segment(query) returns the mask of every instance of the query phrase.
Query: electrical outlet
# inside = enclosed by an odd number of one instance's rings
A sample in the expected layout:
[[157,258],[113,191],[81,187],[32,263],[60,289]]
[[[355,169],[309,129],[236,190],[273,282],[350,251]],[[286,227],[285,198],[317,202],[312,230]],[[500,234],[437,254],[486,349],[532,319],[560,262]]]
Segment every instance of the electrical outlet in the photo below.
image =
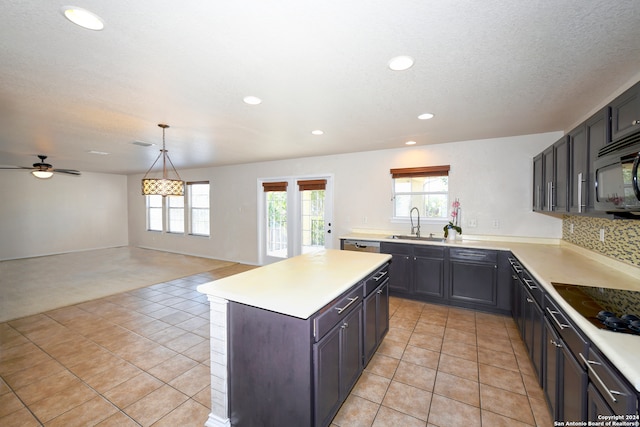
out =
[[477,221],[474,217],[473,219],[469,219],[467,223],[467,227],[472,228],[478,227],[477,226]]
[[364,216],[362,222],[364,223],[362,224],[367,224],[368,222],[368,217],[366,216]]
[[493,229],[494,228],[499,228],[500,226],[500,221],[498,219],[494,219],[492,222]]
[[601,242],[605,242],[605,229],[600,229],[600,240]]

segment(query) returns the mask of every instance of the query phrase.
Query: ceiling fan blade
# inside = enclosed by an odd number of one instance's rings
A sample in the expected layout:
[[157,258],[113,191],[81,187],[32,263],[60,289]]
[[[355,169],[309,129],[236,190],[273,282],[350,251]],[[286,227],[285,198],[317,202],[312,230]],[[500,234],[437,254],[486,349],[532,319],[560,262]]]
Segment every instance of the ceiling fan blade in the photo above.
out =
[[68,169],[53,169],[50,171],[57,173],[61,173],[79,176],[80,175],[81,175],[80,171]]
[[32,167],[14,166],[0,166],[0,169],[10,170],[13,169],[26,169],[30,170],[34,168]]

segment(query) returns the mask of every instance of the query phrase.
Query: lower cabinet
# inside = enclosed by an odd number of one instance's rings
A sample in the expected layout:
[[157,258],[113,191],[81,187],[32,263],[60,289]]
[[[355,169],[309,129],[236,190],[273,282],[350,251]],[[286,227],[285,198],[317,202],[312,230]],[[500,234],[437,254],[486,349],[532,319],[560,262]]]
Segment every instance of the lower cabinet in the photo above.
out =
[[362,306],[361,304],[335,326],[318,342],[314,346],[314,358],[315,410],[315,426],[328,426],[357,380],[362,370],[362,356],[361,352],[362,334]]
[[383,339],[389,328],[388,264],[384,264],[309,318],[303,319],[231,301],[228,310],[228,358],[229,410],[231,426],[280,426],[327,427],[357,381],[367,363]]
[[364,331],[363,335],[364,339],[363,348],[364,365],[367,364],[379,346],[389,329],[389,281],[388,278],[369,294],[365,296],[363,307],[363,323]]
[[507,314],[511,314],[511,288],[508,257],[509,252],[492,250],[465,248],[450,248],[445,246],[403,243],[381,242],[381,252],[392,255],[389,288],[392,295],[429,302]]

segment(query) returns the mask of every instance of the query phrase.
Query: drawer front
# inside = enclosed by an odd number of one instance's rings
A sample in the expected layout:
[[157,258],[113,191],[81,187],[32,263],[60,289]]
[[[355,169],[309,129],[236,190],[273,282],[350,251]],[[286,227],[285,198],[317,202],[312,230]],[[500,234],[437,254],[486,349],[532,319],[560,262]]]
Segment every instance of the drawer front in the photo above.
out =
[[544,294],[542,286],[530,275],[525,268],[520,275],[522,281],[538,304],[542,307],[544,306]]
[[461,260],[466,261],[486,263],[497,263],[498,253],[497,251],[489,250],[472,249],[464,248],[450,248],[450,259]]
[[374,273],[364,280],[364,295],[365,297],[388,279],[389,275],[389,264],[386,264],[383,266]]
[[314,319],[314,339],[317,342],[339,322],[362,303],[363,297],[362,282],[349,291],[336,299],[329,304],[318,313]]
[[440,259],[444,259],[445,247],[443,246],[414,245],[413,250],[413,254],[416,256],[435,258]]
[[391,254],[410,255],[412,254],[412,245],[395,243],[381,242],[380,251],[383,253]]
[[580,356],[581,361],[587,365],[589,380],[598,390],[606,402],[617,415],[626,415],[636,413],[637,398],[633,390],[626,383],[604,357],[592,348],[589,348],[588,357]]
[[549,321],[559,333],[565,342],[569,350],[574,356],[584,367],[584,363],[579,356],[579,354],[587,355],[590,344],[578,331],[571,321],[568,320],[568,316],[561,310],[551,298],[550,296],[546,295],[545,300],[545,315]]

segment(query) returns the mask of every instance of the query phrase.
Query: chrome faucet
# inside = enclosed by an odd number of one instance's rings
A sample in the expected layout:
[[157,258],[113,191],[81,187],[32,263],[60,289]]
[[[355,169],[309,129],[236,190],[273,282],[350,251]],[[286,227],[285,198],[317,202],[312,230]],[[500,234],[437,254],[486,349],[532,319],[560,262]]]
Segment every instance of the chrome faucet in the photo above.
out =
[[[411,234],[415,234],[419,239],[420,235],[420,219],[419,210],[417,207],[413,207],[410,211],[411,231],[410,235]],[[413,226],[413,218],[412,214],[414,210],[417,212],[417,226]]]

